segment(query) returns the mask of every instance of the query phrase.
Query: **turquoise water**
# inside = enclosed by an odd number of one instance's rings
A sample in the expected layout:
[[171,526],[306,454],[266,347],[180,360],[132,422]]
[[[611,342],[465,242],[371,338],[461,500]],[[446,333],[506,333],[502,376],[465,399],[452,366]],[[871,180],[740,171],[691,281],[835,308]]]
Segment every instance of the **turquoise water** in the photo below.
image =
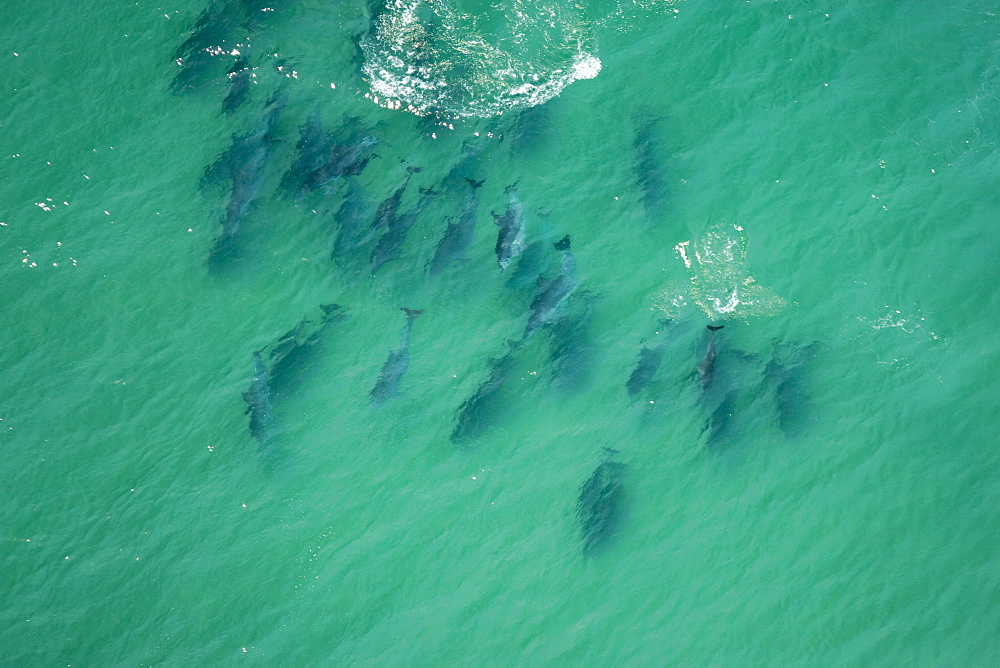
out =
[[[226,65],[197,92],[174,93],[175,55],[206,6],[191,1],[164,6],[94,2],[63,9],[12,2],[4,10],[0,122],[4,392],[0,404],[4,481],[0,649],[6,665],[228,665],[439,665],[994,665],[999,650],[996,371],[998,175],[1000,152],[1000,11],[995,2],[749,2],[729,5],[692,0],[663,6],[517,4],[532,17],[554,8],[571,19],[600,73],[568,84],[529,116],[515,107],[494,118],[428,121],[373,96],[356,41],[369,30],[369,9],[359,3],[283,3],[251,32],[256,83],[235,115],[221,114]],[[442,195],[421,212],[396,260],[370,275],[367,247],[331,262],[341,190],[285,198],[277,185],[295,158],[298,128],[317,105],[328,130],[356,115],[382,142],[358,181],[374,205],[393,192],[414,165],[413,187],[438,188],[479,132],[480,213],[467,259],[432,277],[424,269],[462,197]],[[461,444],[450,439],[462,409],[524,330],[537,289],[531,276],[514,290],[497,267],[490,211],[504,212],[514,182],[525,210],[526,243],[570,237],[580,284],[559,313],[592,313],[585,335],[570,335],[576,381],[555,377],[558,324],[537,330],[513,355],[480,437]],[[207,262],[228,201],[227,190],[198,188],[202,175],[238,134],[253,130],[276,89],[288,93],[255,207],[240,224],[241,256],[214,273]],[[242,396],[254,374],[251,355],[334,301],[349,308],[349,318],[330,326],[294,393],[273,400],[274,434],[263,446],[252,438]],[[622,466],[617,532],[586,554],[577,500],[609,448]],[[697,287],[749,276],[788,305],[756,316],[751,305],[720,313]],[[419,308],[398,395],[374,408],[368,397],[405,324],[399,307]],[[686,267],[679,249],[701,248],[713,228],[739,242],[741,226],[747,254]],[[625,389],[643,347],[664,343],[663,363],[634,398]],[[467,2],[485,34],[515,45],[509,12]],[[716,378],[704,393],[696,369],[705,356],[709,323],[718,323]],[[577,53],[554,41],[542,60],[554,67]],[[528,42],[536,55],[550,43],[542,20]],[[560,252],[546,247],[546,277],[556,276]],[[661,186],[653,207],[643,205],[650,178]]]

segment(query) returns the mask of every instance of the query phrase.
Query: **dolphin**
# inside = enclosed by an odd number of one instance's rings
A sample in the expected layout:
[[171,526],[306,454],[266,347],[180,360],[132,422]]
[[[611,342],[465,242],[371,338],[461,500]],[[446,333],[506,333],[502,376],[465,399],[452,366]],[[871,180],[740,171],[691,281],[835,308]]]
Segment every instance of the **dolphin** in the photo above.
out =
[[802,432],[811,418],[813,402],[805,386],[809,366],[819,350],[820,344],[815,342],[805,346],[799,346],[791,344],[774,344],[772,356],[764,371],[764,378],[773,389],[779,427],[786,436],[795,437]]
[[449,219],[447,227],[436,248],[435,253],[428,265],[428,273],[433,276],[438,274],[455,261],[459,259],[469,247],[473,241],[479,205],[479,199],[477,191],[483,184],[485,180],[476,181],[466,177],[465,180],[470,188],[464,200],[461,212],[456,218]]
[[253,75],[253,71],[246,53],[242,52],[227,73],[230,84],[230,89],[221,106],[223,112],[228,116],[232,116],[245,100],[249,91]]
[[629,395],[634,397],[641,390],[648,385],[660,367],[668,342],[663,342],[656,346],[645,346],[641,349],[639,359],[635,368],[626,383],[626,388]]
[[[672,331],[662,342],[654,346],[646,345],[641,349],[638,362],[635,368],[626,383],[626,388],[630,397],[633,397],[649,384],[657,372],[661,364],[663,357],[673,338]],[[669,319],[660,322],[660,328],[674,330],[676,323]]]
[[606,459],[597,466],[593,473],[583,485],[577,503],[577,515],[581,524],[583,541],[583,550],[585,554],[592,554],[607,543],[608,539],[616,533],[621,522],[624,503],[623,480],[626,466],[611,459],[618,451],[606,448]]
[[365,228],[372,211],[361,186],[356,178],[350,178],[347,182],[347,192],[341,205],[334,217],[339,227],[331,256],[332,259],[341,257],[363,244]]
[[324,304],[319,307],[320,313],[318,318],[306,316],[291,330],[265,349],[265,356],[271,370],[271,386],[277,399],[294,392],[302,378],[316,362],[326,330],[329,326],[346,319],[348,308],[337,304]]
[[716,447],[723,441],[733,436],[733,418],[736,411],[736,404],[740,393],[735,389],[731,389],[726,394],[709,417],[704,428],[707,433],[706,446],[710,448]]
[[253,355],[254,373],[252,381],[248,390],[242,393],[243,398],[247,405],[246,413],[250,413],[250,431],[254,438],[263,444],[270,438],[271,434],[270,428],[273,421],[273,416],[270,401],[270,376],[262,360],[260,351],[255,351]]
[[463,403],[459,410],[456,424],[451,435],[452,442],[457,443],[469,442],[479,437],[495,420],[498,403],[498,395],[507,379],[513,363],[513,346],[511,351],[499,358],[492,358],[489,362],[489,374],[486,380],[477,388],[476,392]]
[[552,348],[549,359],[553,364],[553,380],[557,388],[565,392],[575,391],[585,386],[589,380],[596,355],[596,347],[589,333],[590,326],[594,316],[595,304],[600,296],[587,292],[574,294],[567,302],[566,313],[551,324],[551,338]]
[[404,194],[413,175],[422,171],[422,168],[410,166],[407,169],[407,176],[402,184],[391,195],[381,202],[377,208],[370,227],[373,232],[390,225],[398,215],[398,211]]
[[707,327],[711,334],[708,342],[705,356],[701,363],[698,365],[697,370],[701,378],[702,390],[706,391],[712,382],[714,375],[714,365],[716,356],[715,337],[717,331],[723,328],[723,325],[714,326],[709,324]]
[[288,96],[278,93],[268,103],[267,112],[251,133],[235,137],[230,147],[206,171],[202,183],[227,179],[231,180],[230,198],[221,221],[222,230],[210,254],[210,264],[215,266],[223,260],[231,258],[236,252],[236,235],[244,218],[249,214],[258,195],[266,175],[264,168],[277,140],[273,134],[276,122]]
[[655,213],[663,201],[666,188],[663,166],[657,155],[657,144],[656,119],[645,122],[640,126],[636,134],[634,145],[636,156],[635,170],[642,192],[642,202],[647,214]]
[[550,262],[550,255],[548,251],[549,241],[538,239],[526,246],[524,252],[520,255],[515,268],[508,273],[504,288],[508,290],[520,290],[530,285],[536,284],[539,276],[548,269]]
[[509,198],[506,212],[502,216],[492,212],[495,224],[499,227],[498,237],[495,249],[498,263],[502,271],[506,270],[512,260],[524,250],[525,244],[525,221],[523,205],[517,195],[516,183],[504,189]]
[[419,215],[426,207],[432,197],[436,196],[436,192],[426,189],[420,189],[421,196],[415,205],[401,215],[392,217],[388,223],[387,228],[373,250],[370,257],[371,265],[371,275],[375,274],[381,266],[388,262],[399,258],[400,252],[409,230],[415,223]]
[[174,92],[178,93],[203,88],[214,74],[219,55],[231,52],[235,46],[233,38],[239,22],[231,15],[226,2],[213,2],[196,20],[192,33],[174,53],[174,61],[180,67],[171,85]]
[[346,142],[335,144],[325,151],[319,166],[304,177],[301,182],[298,191],[298,197],[302,198],[305,194],[319,189],[344,176],[356,176],[362,172],[372,157],[380,141],[374,135],[359,133]]
[[536,150],[544,145],[553,125],[552,118],[553,101],[549,103],[532,106],[520,112],[517,117],[511,132],[511,149],[513,153],[527,154]]
[[409,365],[409,340],[413,322],[424,311],[405,308],[400,309],[406,314],[407,320],[402,333],[399,347],[390,352],[383,366],[378,379],[370,394],[370,400],[375,405],[379,405],[398,392],[398,386]]
[[538,278],[540,291],[531,304],[532,311],[521,340],[523,343],[538,328],[553,321],[558,314],[560,308],[576,287],[578,283],[575,258],[570,251],[571,237],[567,236],[555,244],[555,248],[563,252],[559,275],[553,279]]
[[296,193],[302,188],[305,181],[312,173],[321,168],[325,161],[333,141],[323,129],[320,117],[320,111],[318,106],[311,110],[304,123],[299,127],[300,138],[296,145],[296,159],[283,176],[279,188],[287,194]]

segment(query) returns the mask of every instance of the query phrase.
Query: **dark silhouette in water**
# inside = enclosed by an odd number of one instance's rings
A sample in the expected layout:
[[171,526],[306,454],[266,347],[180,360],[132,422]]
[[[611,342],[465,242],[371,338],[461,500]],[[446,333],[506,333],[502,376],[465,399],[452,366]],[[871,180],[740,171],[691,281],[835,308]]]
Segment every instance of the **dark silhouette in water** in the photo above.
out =
[[489,375],[472,396],[463,403],[459,410],[457,421],[450,439],[456,443],[466,443],[474,440],[496,421],[499,404],[498,394],[506,381],[513,363],[513,349],[501,358],[491,358]]
[[264,116],[249,134],[234,137],[230,146],[206,171],[202,179],[202,185],[209,185],[227,180],[231,181],[230,198],[221,221],[222,231],[211,250],[209,259],[210,269],[216,269],[239,254],[237,235],[242,222],[251,211],[266,176],[266,165],[273,152],[273,147],[277,142],[274,132],[277,121],[287,99],[286,95],[280,92],[274,95],[267,105]]
[[813,343],[803,347],[787,344],[776,344],[773,349],[772,356],[764,370],[764,378],[773,389],[779,427],[786,436],[793,437],[798,436],[812,419],[813,402],[806,390],[804,380],[808,367],[819,351],[820,343]]
[[620,527],[624,507],[623,480],[626,466],[611,459],[618,451],[610,449],[605,449],[606,458],[583,485],[577,503],[577,514],[582,527],[583,548],[584,554],[592,554],[604,547]]
[[243,52],[237,59],[227,73],[230,84],[229,92],[222,102],[222,110],[227,116],[231,116],[244,102],[249,92],[253,74],[248,55]]
[[402,333],[399,347],[390,352],[383,366],[378,379],[370,394],[370,399],[373,404],[379,405],[398,392],[398,386],[409,365],[409,340],[414,319],[424,312],[420,310],[404,308],[400,309],[406,314],[407,319]]
[[552,115],[553,101],[546,103],[532,106],[520,112],[517,117],[511,130],[511,150],[515,153],[524,154],[532,152],[540,148],[544,143],[551,130],[552,124]]
[[451,264],[459,260],[472,243],[476,226],[479,204],[479,197],[477,191],[483,184],[484,180],[477,181],[465,177],[470,189],[464,200],[462,209],[458,216],[449,219],[447,227],[435,249],[435,253],[428,265],[428,273],[433,276],[440,273]]
[[552,348],[550,359],[553,365],[553,377],[555,386],[561,391],[568,392],[579,390],[588,384],[596,355],[596,346],[590,336],[589,329],[594,316],[595,304],[599,297],[589,292],[572,295],[567,304],[567,312],[550,325]]
[[660,338],[659,342],[645,341],[635,366],[625,385],[630,397],[635,397],[652,383],[660,370],[665,354],[681,335],[689,331],[691,323],[686,321],[677,321],[670,318],[658,322],[658,328],[654,335]]
[[228,3],[216,0],[205,9],[196,21],[192,33],[174,53],[174,61],[180,67],[172,83],[173,90],[178,93],[201,88],[206,85],[215,74],[220,54],[230,53],[235,47],[234,33],[241,17],[233,15]]
[[316,362],[327,327],[346,318],[348,309],[338,304],[320,305],[320,317],[304,317],[298,325],[265,349],[265,357],[271,369],[271,385],[276,397],[283,397],[294,392],[303,378]]
[[[339,178],[360,175],[373,156],[379,141],[376,136],[356,130],[344,143],[335,143],[328,147],[324,146],[321,154],[309,157],[309,164],[319,161],[319,166],[307,173],[294,179],[299,181],[297,196],[300,199],[308,193],[324,188]],[[305,167],[300,165],[297,169],[301,170]]]
[[[665,352],[671,341],[667,339],[654,346],[646,345],[641,349],[638,362],[635,368],[626,383],[626,388],[629,396],[633,397],[649,384],[659,369]],[[661,324],[661,328],[671,328],[675,324],[668,319]]]
[[706,446],[710,449],[717,447],[721,443],[733,436],[734,415],[739,392],[735,389],[731,389],[723,397],[707,420],[705,429],[707,433]]
[[555,244],[555,248],[563,252],[559,275],[553,279],[538,278],[540,291],[531,304],[532,311],[521,340],[523,343],[537,328],[552,322],[558,314],[565,301],[575,289],[578,283],[575,258],[570,251],[571,238],[567,236]]
[[661,206],[665,196],[666,182],[663,164],[657,155],[658,145],[657,120],[649,120],[639,127],[634,144],[636,155],[635,169],[639,184],[642,190],[642,202],[647,215],[653,215],[657,213]]
[[347,192],[341,205],[334,217],[339,229],[334,243],[331,259],[341,258],[349,252],[359,247],[365,243],[366,227],[372,212],[363,190],[357,179],[351,178],[348,182]]
[[270,399],[270,377],[268,371],[263,362],[259,351],[253,353],[254,375],[249,389],[242,394],[244,400],[247,404],[246,413],[250,413],[250,431],[253,437],[263,445],[271,436],[270,428],[273,421],[273,417]]
[[398,215],[398,211],[401,205],[402,198],[413,175],[420,172],[422,168],[410,166],[407,169],[407,176],[403,184],[398,187],[392,194],[380,203],[376,211],[370,226],[370,232],[360,246],[367,242],[374,237],[375,233],[393,223]]
[[420,189],[421,195],[416,204],[401,215],[394,216],[389,220],[386,230],[380,238],[370,256],[371,266],[371,272],[373,276],[385,263],[399,259],[402,247],[410,228],[414,225],[421,212],[425,209],[431,198],[438,194],[433,191],[426,189]]
[[708,342],[705,356],[697,368],[699,374],[701,378],[702,391],[707,391],[711,384],[714,377],[715,362],[716,356],[715,336],[717,331],[723,329],[722,325],[717,326],[710,325],[706,326],[711,333]]
[[299,127],[300,137],[296,145],[296,159],[283,176],[279,187],[287,196],[298,194],[311,174],[320,168],[327,159],[327,155],[334,141],[323,129],[321,121],[319,106],[312,109],[303,124]]

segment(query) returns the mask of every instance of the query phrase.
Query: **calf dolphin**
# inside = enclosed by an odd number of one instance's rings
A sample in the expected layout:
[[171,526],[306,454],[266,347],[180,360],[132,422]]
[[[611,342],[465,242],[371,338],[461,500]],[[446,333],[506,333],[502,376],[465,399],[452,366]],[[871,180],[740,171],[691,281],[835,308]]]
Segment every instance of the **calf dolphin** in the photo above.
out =
[[702,390],[704,391],[708,389],[714,377],[714,367],[716,355],[715,338],[717,331],[723,328],[723,325],[714,326],[710,325],[706,326],[711,333],[708,342],[705,356],[697,368],[699,374],[701,378]]
[[506,270],[512,260],[524,250],[525,244],[524,210],[523,205],[517,195],[516,183],[504,189],[508,196],[508,207],[502,216],[492,212],[495,224],[499,227],[498,237],[495,249],[498,263],[502,271]]
[[538,278],[540,291],[531,304],[532,311],[521,340],[523,343],[538,328],[553,321],[558,314],[560,308],[576,287],[578,283],[575,258],[570,251],[571,238],[567,236],[555,244],[555,248],[563,252],[559,275],[553,279]]
[[400,309],[406,314],[407,319],[402,333],[399,347],[390,352],[383,366],[378,379],[370,394],[370,399],[373,404],[379,405],[397,393],[399,384],[409,365],[409,340],[414,320],[424,311],[404,308]]

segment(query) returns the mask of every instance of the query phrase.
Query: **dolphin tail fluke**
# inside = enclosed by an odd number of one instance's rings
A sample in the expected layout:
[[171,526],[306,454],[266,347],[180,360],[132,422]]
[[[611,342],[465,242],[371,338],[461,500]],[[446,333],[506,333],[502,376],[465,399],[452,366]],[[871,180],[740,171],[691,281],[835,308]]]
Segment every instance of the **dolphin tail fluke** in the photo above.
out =
[[715,326],[711,325],[706,326],[711,331],[715,332],[714,331],[720,330],[725,326],[721,325]]
[[476,190],[484,184],[486,179],[485,178],[481,180],[477,181],[473,179],[468,177],[464,177],[468,184],[471,186],[472,190]]
[[569,251],[571,246],[571,239],[569,235],[566,235],[560,240],[554,244],[555,249],[562,251]]
[[401,307],[401,311],[402,309],[409,319],[413,319],[421,315],[424,311],[422,310],[406,308],[407,307]]

